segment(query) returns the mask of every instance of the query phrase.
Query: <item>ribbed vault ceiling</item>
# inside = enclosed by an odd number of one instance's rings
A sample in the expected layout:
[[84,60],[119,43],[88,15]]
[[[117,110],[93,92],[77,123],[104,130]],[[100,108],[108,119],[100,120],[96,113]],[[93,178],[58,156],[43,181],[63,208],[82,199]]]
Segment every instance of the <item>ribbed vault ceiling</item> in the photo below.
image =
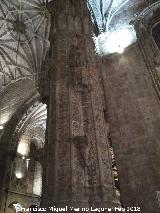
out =
[[9,121],[12,116],[17,110],[20,107],[25,103],[28,98],[32,96],[34,90],[34,85],[32,81],[27,79],[23,79],[9,85],[8,86],[3,93],[0,94],[0,125],[4,125]]
[[18,135],[19,146],[18,147],[18,153],[22,155],[27,155],[29,154],[29,150],[30,144],[32,141],[37,147],[38,148],[42,148],[44,144],[45,140],[45,127],[46,129],[45,123],[46,125],[47,112],[46,105],[38,102],[38,100],[35,104],[30,107],[22,118],[20,122],[17,127],[16,134],[17,135]]
[[[117,26],[121,23],[122,25],[122,19],[124,13],[126,19],[125,21],[125,24],[128,24],[131,19],[135,17],[142,9],[150,3],[154,2],[156,0],[147,1],[149,0],[88,0],[88,2],[89,8],[91,12],[92,18],[99,31],[100,32],[104,32],[108,31],[113,28],[116,28],[115,24]],[[120,19],[116,19],[116,23],[114,22],[114,18],[118,15],[122,15]],[[123,19],[123,23],[124,25],[124,20]]]
[[0,7],[0,91],[8,84],[16,80],[21,78],[28,77],[35,80],[36,75],[41,69],[41,65],[44,59],[46,51],[49,47],[49,43],[48,38],[50,26],[50,17],[45,5],[46,2],[42,0],[1,0]]
[[48,41],[50,26],[50,15],[46,7],[46,0],[0,0],[0,124],[5,124],[11,117],[15,112],[24,102],[31,94],[35,92],[37,82],[38,74],[41,70],[41,66],[44,59],[47,51],[49,47],[49,41]]
[[[38,71],[40,72],[42,63],[44,59],[46,52],[49,47],[49,42],[48,40],[50,28],[50,16],[48,11],[45,5],[46,5],[47,0],[1,0],[0,5],[0,91],[10,83],[22,78],[27,77],[36,80]],[[124,25],[128,25],[130,21],[140,10],[150,2],[151,3],[153,1],[141,0],[86,0],[88,4],[91,15],[95,25],[99,33],[104,32],[112,31],[116,29],[124,27]],[[121,19],[114,19],[121,13]]]
[[96,28],[94,39],[95,40],[96,48],[98,54],[103,55],[109,54],[117,52],[121,53],[124,49],[124,48],[130,45],[136,41],[136,34],[134,30],[133,23],[139,14],[143,9],[151,4],[157,0],[88,0],[88,5],[91,12],[92,19]]
[[[0,0],[0,124],[5,124],[15,112],[36,89],[36,86],[38,75],[41,71],[42,64],[45,58],[46,53],[49,48],[49,43],[48,39],[50,30],[50,15],[46,7],[47,0]],[[105,51],[108,53],[113,52],[105,49],[113,41],[108,39],[110,34],[124,28],[133,28],[130,24],[141,11],[155,0],[86,0],[91,14],[92,19],[97,30],[98,35],[99,33],[98,42],[99,48]],[[37,115],[33,113],[33,116],[28,115],[29,120],[25,121],[25,125],[29,123],[31,127],[35,129],[35,125],[38,124],[45,125],[45,120],[40,114],[44,112],[43,106],[38,109],[36,108],[32,109],[42,110]],[[106,35],[101,37],[102,34]],[[36,118],[36,120],[32,118]]]

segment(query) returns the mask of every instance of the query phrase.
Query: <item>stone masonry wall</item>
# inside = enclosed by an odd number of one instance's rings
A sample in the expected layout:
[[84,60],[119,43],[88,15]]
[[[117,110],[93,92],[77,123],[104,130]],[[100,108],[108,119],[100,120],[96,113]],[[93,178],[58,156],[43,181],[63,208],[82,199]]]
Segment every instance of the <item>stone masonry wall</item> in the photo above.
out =
[[141,212],[144,213],[158,212],[158,208],[156,198],[156,191],[160,191],[160,154],[160,103],[152,83],[149,73],[145,64],[139,48],[137,44],[135,44],[127,49],[121,56],[117,54],[103,58],[103,63],[102,72],[107,106],[111,137],[120,179],[121,193],[122,202],[124,206],[133,206],[137,205],[141,207]]

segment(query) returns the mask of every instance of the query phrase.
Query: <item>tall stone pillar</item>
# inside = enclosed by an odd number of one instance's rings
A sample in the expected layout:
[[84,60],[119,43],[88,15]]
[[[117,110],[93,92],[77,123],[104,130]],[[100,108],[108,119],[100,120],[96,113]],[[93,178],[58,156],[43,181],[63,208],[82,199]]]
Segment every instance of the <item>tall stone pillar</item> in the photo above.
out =
[[51,56],[51,65],[49,73],[50,79],[49,91],[48,126],[48,139],[46,151],[45,176],[45,182],[43,185],[43,190],[42,206],[51,206],[56,205],[60,207],[66,206],[85,207],[90,205],[98,207],[102,206],[109,207],[117,205],[116,201],[108,143],[103,111],[99,73],[96,67],[96,63],[93,43],[91,37],[91,26],[90,17],[85,0],[56,0],[51,2],[48,6],[51,12],[52,20],[52,24],[50,38],[52,51]]

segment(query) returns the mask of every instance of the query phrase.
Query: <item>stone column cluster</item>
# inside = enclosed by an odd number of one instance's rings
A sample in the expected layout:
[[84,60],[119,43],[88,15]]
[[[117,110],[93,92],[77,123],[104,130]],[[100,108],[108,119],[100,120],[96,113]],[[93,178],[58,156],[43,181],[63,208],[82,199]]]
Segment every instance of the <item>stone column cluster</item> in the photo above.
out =
[[42,206],[51,206],[55,205],[59,207],[67,206],[82,207],[86,207],[91,205],[97,207],[110,207],[117,206],[114,186],[111,163],[103,110],[100,84],[99,71],[96,66],[94,47],[91,36],[92,28],[90,17],[85,0],[56,0],[49,3],[48,7],[51,13],[52,19],[52,23],[50,36],[51,48],[50,54],[49,87],[48,116],[47,127],[47,136],[45,166],[45,180],[43,183],[43,189]]

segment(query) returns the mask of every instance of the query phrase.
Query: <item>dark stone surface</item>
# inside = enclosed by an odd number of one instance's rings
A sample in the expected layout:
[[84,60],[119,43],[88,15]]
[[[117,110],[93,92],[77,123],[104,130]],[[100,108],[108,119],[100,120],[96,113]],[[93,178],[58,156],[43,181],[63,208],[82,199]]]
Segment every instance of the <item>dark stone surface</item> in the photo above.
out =
[[159,143],[160,135],[160,103],[152,83],[151,78],[140,51],[138,45],[134,45],[129,48],[121,55],[116,54],[103,59],[103,66],[102,71],[109,118],[110,130],[111,137],[120,179],[121,193],[122,202],[124,206],[133,206],[137,205],[141,207],[143,213],[158,212],[158,209],[155,191],[160,191],[160,154],[159,156],[160,148],[160,141]]
[[[43,184],[42,206],[47,206],[50,204],[60,206],[64,203],[69,205],[73,204],[80,207],[97,204],[98,205],[114,206],[118,205],[116,198],[110,157],[103,110],[102,96],[98,70],[96,66],[96,59],[94,51],[94,47],[91,35],[92,26],[90,20],[90,16],[86,5],[86,1],[82,0],[79,1],[61,0],[52,1],[49,7],[52,14],[52,24],[50,38],[52,51],[51,58],[51,64],[49,72],[50,79],[49,92],[48,117],[48,137],[46,150],[45,177],[45,181]],[[81,143],[78,147],[76,143]]]

